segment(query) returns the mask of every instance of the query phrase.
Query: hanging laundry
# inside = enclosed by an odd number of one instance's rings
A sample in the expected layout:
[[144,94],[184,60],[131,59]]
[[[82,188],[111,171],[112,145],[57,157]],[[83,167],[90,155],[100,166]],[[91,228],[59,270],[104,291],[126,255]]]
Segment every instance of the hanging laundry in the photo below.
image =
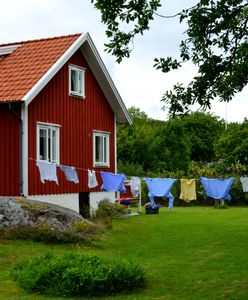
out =
[[76,184],[80,183],[79,182],[78,176],[76,170],[76,168],[71,166],[68,166],[60,165],[60,169],[64,172],[65,178],[66,176],[67,181],[71,181],[75,183]]
[[186,202],[189,202],[193,200],[196,200],[196,186],[195,179],[182,179],[180,180],[181,184],[181,190],[180,197],[178,197]]
[[149,191],[148,196],[150,200],[152,207],[156,206],[154,199],[155,196],[160,197],[164,197],[169,198],[169,200],[168,209],[172,209],[173,207],[174,198],[170,191],[176,179],[168,178],[146,178],[144,179],[148,187]]
[[38,161],[36,162],[38,169],[39,167],[40,176],[42,184],[43,183],[45,183],[45,180],[51,181],[55,181],[57,184],[58,186],[57,169],[57,165],[54,163],[52,163],[44,161]]
[[241,177],[240,180],[242,184],[243,192],[248,192],[248,177]]
[[101,187],[101,190],[105,190],[109,192],[115,192],[119,191],[122,192],[126,192],[126,189],[124,185],[124,181],[126,180],[126,176],[123,174],[116,174],[108,172],[101,172],[101,176],[103,181],[103,183]]
[[89,188],[93,188],[97,186],[98,186],[98,181],[97,183],[96,175],[94,170],[90,171],[92,170],[88,170],[88,186]]
[[229,191],[233,182],[234,178],[219,179],[215,179],[211,178],[200,177],[200,180],[202,184],[207,195],[207,196],[217,199],[231,200],[231,196],[229,195]]
[[131,176],[130,185],[130,186],[133,197],[135,197],[135,198],[139,196],[141,189],[141,181],[139,177],[133,176],[132,178]]

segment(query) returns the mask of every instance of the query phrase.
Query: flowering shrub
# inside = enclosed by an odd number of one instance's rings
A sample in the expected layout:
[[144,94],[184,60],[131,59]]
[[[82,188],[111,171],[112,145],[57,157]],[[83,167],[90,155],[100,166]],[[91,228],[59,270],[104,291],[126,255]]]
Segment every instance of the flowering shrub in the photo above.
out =
[[[147,202],[146,204],[145,202],[145,208],[152,208],[152,205],[151,202]],[[163,206],[160,204],[155,204],[155,206],[153,208],[159,208]]]
[[113,203],[108,199],[104,199],[98,204],[98,208],[95,213],[95,218],[100,219],[100,218],[113,217],[119,217],[124,214],[126,214],[126,210],[124,206],[119,203]]

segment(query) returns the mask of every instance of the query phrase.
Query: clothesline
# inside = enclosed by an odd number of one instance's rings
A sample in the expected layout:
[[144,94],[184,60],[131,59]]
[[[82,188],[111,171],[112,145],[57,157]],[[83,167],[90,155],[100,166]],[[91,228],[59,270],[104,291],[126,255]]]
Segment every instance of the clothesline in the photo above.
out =
[[[78,167],[73,166],[75,169],[88,172],[89,169],[86,169]],[[31,158],[27,157],[29,158],[26,158],[26,159],[34,161],[37,161],[35,162],[39,161],[39,160]],[[56,163],[57,166],[64,165],[62,164],[58,164]],[[96,171],[95,172],[99,173],[102,171]],[[49,161],[48,163],[50,163]]]
[[[67,166],[60,164],[52,163],[42,160],[38,160],[31,158],[27,158],[34,161],[39,169],[42,183],[45,183],[45,180],[54,181],[58,184],[57,171],[57,167],[60,167],[68,181],[73,181],[76,185],[79,181],[77,174],[76,169],[88,172],[88,188],[95,188],[98,184],[94,170],[85,169],[72,166]],[[178,179],[170,178],[143,178],[147,185],[149,191],[148,195],[151,203],[155,206],[154,197],[165,197],[169,198],[169,204],[168,208],[172,210],[174,198],[170,191],[173,185]],[[223,179],[200,177],[200,180],[207,195],[208,196],[215,199],[220,199],[231,200],[229,192],[235,178],[233,177]],[[119,191],[124,192],[126,191],[125,185],[126,177],[124,174],[115,174],[110,172],[96,171],[101,174],[102,182],[101,190],[105,190],[109,192],[115,192]],[[180,179],[181,183],[181,193],[179,198],[185,201],[196,200],[196,179]],[[139,194],[141,194],[141,178],[132,175],[130,182]],[[243,186],[243,191],[248,193],[248,177],[241,177],[240,180]],[[131,190],[133,192],[132,187]]]
[[[192,179],[196,181],[200,181],[200,179],[198,178],[173,178],[176,180],[180,181],[182,179]],[[75,169],[87,172],[89,171],[89,169],[81,168],[82,167],[73,166]],[[26,159],[34,161],[38,161],[37,159],[31,158],[27,157],[29,158],[26,158]],[[93,170],[97,173],[101,173],[102,171]],[[58,164],[56,163],[57,166],[64,165],[62,164]],[[144,180],[146,180],[144,179],[148,177],[144,177],[140,179]],[[236,179],[240,179],[241,178],[235,177],[232,178]],[[137,175],[132,175],[134,176],[128,176],[130,177],[134,177]],[[241,185],[241,183],[238,185],[237,186]]]

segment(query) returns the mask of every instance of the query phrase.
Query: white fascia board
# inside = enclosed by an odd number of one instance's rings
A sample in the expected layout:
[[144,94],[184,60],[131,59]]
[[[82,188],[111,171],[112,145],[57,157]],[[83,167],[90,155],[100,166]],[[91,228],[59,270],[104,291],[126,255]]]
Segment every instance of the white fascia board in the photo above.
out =
[[36,96],[45,86],[55,75],[60,69],[68,60],[80,47],[83,44],[87,38],[88,34],[82,34],[68,49],[56,62],[41,78],[32,88],[22,99],[26,104],[27,106]]
[[[132,120],[122,99],[111,77],[110,76],[108,71],[99,54],[89,34],[87,34],[87,41],[90,48],[93,53],[93,54],[96,59],[101,71],[102,71],[103,75],[106,79],[110,87],[110,93],[112,92],[120,108],[125,116],[127,120],[130,125],[132,124]],[[94,68],[92,71],[94,72]]]
[[7,55],[13,53],[17,48],[21,46],[22,45],[13,45],[9,46],[4,46],[0,47],[0,56],[4,55],[2,56]]

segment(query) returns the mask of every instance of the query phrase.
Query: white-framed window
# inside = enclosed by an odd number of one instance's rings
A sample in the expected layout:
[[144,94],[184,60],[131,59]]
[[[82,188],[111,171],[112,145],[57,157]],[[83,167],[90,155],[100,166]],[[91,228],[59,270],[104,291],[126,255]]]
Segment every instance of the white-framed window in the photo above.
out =
[[55,163],[59,163],[60,141],[60,127],[61,126],[47,123],[37,123],[37,160],[42,160]]
[[78,97],[82,98],[85,98],[85,69],[74,65],[69,65],[69,95]]
[[110,134],[106,132],[93,132],[93,159],[94,167],[109,167],[110,165],[110,151],[109,149],[110,145],[109,140]]

